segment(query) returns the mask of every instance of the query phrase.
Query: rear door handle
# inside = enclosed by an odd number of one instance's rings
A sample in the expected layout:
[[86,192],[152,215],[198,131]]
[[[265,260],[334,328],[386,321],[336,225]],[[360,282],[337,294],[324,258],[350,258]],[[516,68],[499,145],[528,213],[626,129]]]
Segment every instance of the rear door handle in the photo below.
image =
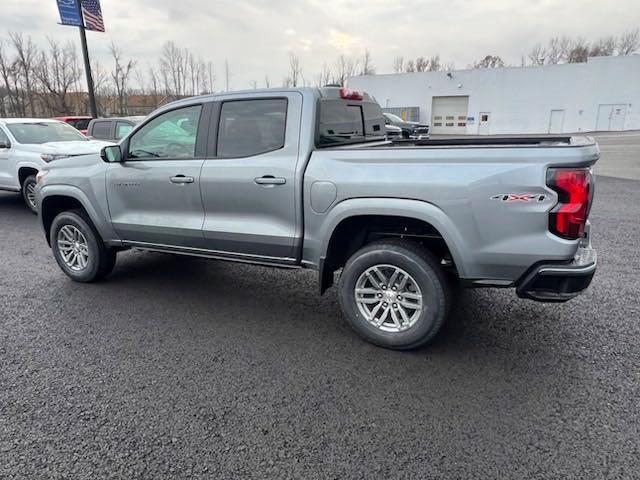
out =
[[194,177],[187,176],[181,175],[177,175],[170,178],[170,181],[175,184],[185,184],[194,183]]
[[264,175],[266,176],[255,178],[254,180],[256,184],[261,185],[282,185],[286,184],[286,179],[282,177],[276,177],[269,175]]

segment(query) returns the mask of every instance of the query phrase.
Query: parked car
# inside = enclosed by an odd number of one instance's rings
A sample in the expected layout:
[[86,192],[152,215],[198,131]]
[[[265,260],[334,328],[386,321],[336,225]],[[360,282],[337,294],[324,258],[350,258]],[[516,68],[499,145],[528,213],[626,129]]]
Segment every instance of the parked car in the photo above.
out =
[[0,119],[0,190],[5,190],[21,192],[25,202],[32,211],[36,211],[34,188],[36,184],[36,175],[41,168],[54,160],[62,158],[99,152],[102,147],[109,144],[105,142],[91,141],[76,129],[66,123],[50,119]]
[[142,116],[131,116],[129,117],[119,117],[92,119],[88,126],[87,135],[92,138],[101,140],[118,142],[132,131],[136,125],[140,123],[146,117]]
[[89,282],[104,278],[113,269],[118,251],[133,248],[287,268],[309,268],[317,271],[321,293],[333,283],[334,273],[341,270],[338,297],[346,319],[359,334],[375,344],[396,349],[411,349],[429,342],[440,329],[452,305],[452,282],[474,287],[515,287],[519,297],[554,303],[571,299],[589,286],[596,267],[596,255],[590,244],[590,226],[587,220],[593,197],[592,166],[600,156],[593,139],[567,137],[458,139],[395,144],[385,139],[382,110],[368,95],[344,88],[304,88],[226,93],[182,100],[160,108],[118,145],[107,146],[99,154],[57,161],[39,174],[36,194],[44,233],[60,269],[74,281]]
[[387,138],[392,139],[398,139],[402,138],[402,129],[399,127],[393,125],[387,124],[386,123],[385,128]]
[[424,139],[429,137],[429,126],[418,122],[414,122],[406,121],[396,115],[389,113],[383,113],[386,125],[392,125],[401,128],[403,138],[408,139]]
[[60,117],[54,117],[53,119],[64,122],[72,126],[78,130],[84,135],[86,135],[88,126],[92,118],[91,116],[62,116]]

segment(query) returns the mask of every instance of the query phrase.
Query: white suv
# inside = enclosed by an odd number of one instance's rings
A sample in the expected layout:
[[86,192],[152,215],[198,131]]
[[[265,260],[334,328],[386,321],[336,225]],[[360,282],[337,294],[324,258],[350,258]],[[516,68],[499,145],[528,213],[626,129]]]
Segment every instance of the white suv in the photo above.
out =
[[27,206],[35,213],[36,209],[34,194],[34,188],[36,184],[36,175],[43,166],[50,162],[59,158],[81,155],[98,153],[102,147],[110,143],[90,140],[68,124],[59,121],[48,119],[0,119],[0,190],[21,192]]

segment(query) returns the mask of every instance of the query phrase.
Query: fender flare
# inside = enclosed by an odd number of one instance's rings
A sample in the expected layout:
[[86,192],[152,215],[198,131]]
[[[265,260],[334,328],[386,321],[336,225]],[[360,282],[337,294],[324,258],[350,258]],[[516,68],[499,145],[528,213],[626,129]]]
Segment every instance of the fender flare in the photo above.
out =
[[[84,192],[79,187],[68,185],[44,185],[40,191],[40,200],[41,210],[47,198],[55,196],[59,196],[72,198],[80,203],[84,209],[98,232],[104,241],[108,243],[119,243],[120,240],[111,226],[110,218],[105,217],[104,213],[95,209],[92,203]],[[40,211],[39,216],[42,228],[45,230],[44,217]]]
[[351,217],[371,215],[380,215],[402,217],[408,217],[423,221],[433,226],[440,233],[450,252],[460,276],[465,277],[466,256],[464,252],[469,250],[465,247],[465,242],[452,220],[437,205],[420,200],[396,198],[374,197],[346,199],[336,204],[327,214],[318,231],[327,233],[320,240],[319,250],[321,262],[326,257],[330,241],[337,226],[343,221]]

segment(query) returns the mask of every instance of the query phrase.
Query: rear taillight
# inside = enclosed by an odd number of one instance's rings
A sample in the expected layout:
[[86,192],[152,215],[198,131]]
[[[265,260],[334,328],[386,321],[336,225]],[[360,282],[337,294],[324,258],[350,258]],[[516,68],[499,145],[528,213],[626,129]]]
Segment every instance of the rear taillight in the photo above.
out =
[[592,175],[589,169],[557,168],[550,168],[547,174],[547,185],[558,194],[558,203],[551,211],[549,217],[549,227],[551,232],[563,238],[573,240],[581,238],[584,234],[584,230],[589,212],[592,195]]
[[351,100],[356,100],[360,101],[364,99],[363,94],[358,91],[342,87],[339,91],[340,96],[342,99]]

